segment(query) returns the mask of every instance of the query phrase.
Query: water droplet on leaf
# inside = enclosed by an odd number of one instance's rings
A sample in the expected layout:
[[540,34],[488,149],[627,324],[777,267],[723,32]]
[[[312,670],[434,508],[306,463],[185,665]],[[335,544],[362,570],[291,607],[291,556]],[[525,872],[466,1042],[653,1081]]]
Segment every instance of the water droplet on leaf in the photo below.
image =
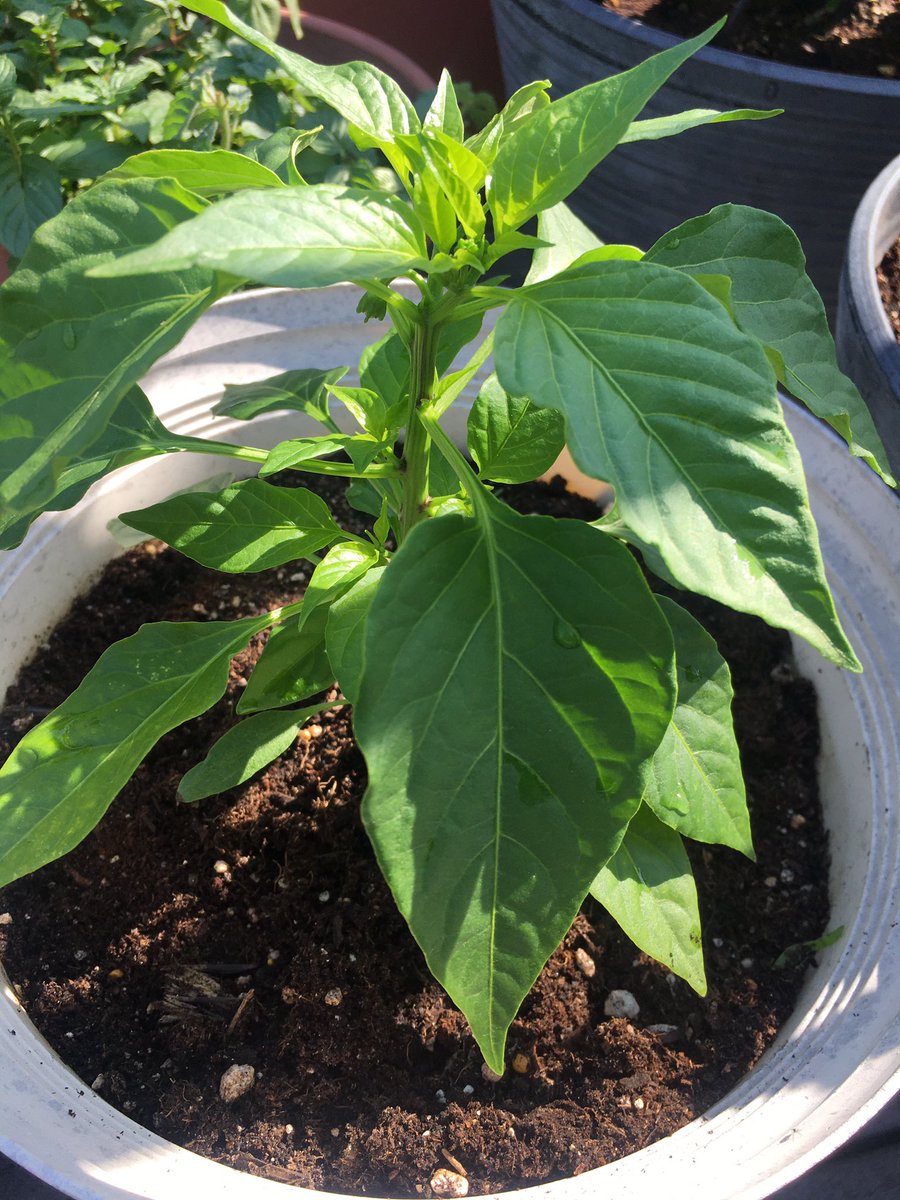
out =
[[570,624],[561,618],[557,617],[554,622],[553,631],[553,636],[558,645],[564,648],[576,648],[580,646],[582,641],[581,637],[577,630]]

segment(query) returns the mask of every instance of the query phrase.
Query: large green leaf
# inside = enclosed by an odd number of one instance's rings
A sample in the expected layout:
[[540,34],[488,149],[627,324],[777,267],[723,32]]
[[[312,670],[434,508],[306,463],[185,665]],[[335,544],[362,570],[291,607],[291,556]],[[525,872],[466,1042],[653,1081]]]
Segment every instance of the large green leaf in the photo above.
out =
[[327,621],[331,605],[368,571],[379,564],[380,553],[373,545],[360,541],[339,544],[333,547],[316,568],[308,586],[299,616],[286,621],[273,632],[267,643],[236,708],[240,714],[281,707],[302,701],[334,683],[336,673],[328,658],[325,640]]
[[214,414],[246,420],[271,411],[294,410],[305,412],[324,424],[329,420],[328,387],[339,382],[349,369],[340,367],[328,370],[305,368],[290,371],[259,381],[240,385],[226,384],[222,398],[212,408]]
[[288,77],[299,83],[303,92],[326,102],[357,128],[378,140],[388,139],[397,134],[416,133],[421,126],[412,104],[396,82],[379,69],[366,62],[351,62],[335,67],[322,66],[275,44],[241,20],[218,0],[189,0],[185,7],[215,20],[271,56]]
[[521,226],[527,219],[565,199],[619,143],[640,111],[679,66],[720,31],[722,20],[701,35],[682,41],[625,72],[583,87],[536,111],[510,132],[497,151],[488,188],[488,198],[498,233]]
[[326,626],[326,643],[327,653],[342,691],[351,702],[355,702],[363,674],[365,655],[365,625],[369,610],[386,567],[380,566],[371,568],[329,607]]
[[696,275],[721,274],[732,279],[731,303],[736,323],[746,333],[758,339],[773,355],[780,381],[814,413],[827,421],[846,441],[853,455],[860,457],[892,484],[886,453],[865,403],[853,383],[839,370],[824,305],[806,272],[804,254],[795,233],[776,215],[745,206],[723,205],[700,217],[689,220],[661,238],[648,252],[646,258]]
[[528,398],[510,396],[501,386],[494,374],[482,386],[468,417],[468,445],[482,477],[492,481],[512,484],[528,482],[540,476],[552,466],[565,445],[565,427],[562,415],[554,410],[539,408]]
[[202,266],[265,284],[306,288],[363,278],[391,277],[426,264],[427,252],[422,231],[408,206],[387,194],[326,184],[237,193],[206,209],[196,220],[172,230],[156,244],[98,267],[92,274],[106,278]]
[[133,155],[111,173],[111,178],[174,178],[185,188],[201,195],[211,195],[245,189],[272,188],[284,188],[284,183],[276,173],[243,154],[216,148],[204,151],[181,149],[159,149]]
[[731,712],[732,690],[729,669],[711,636],[683,608],[667,598],[657,597],[672,630],[675,643],[678,698],[669,728],[653,758],[643,799],[661,821],[682,834],[698,841],[729,846],[755,859],[738,746],[734,736]]
[[431,969],[465,1014],[491,1068],[501,1072],[507,1028],[539,971],[568,928],[600,864],[614,853],[642,793],[646,762],[663,736],[674,701],[671,634],[628,551],[580,522],[519,515],[480,491],[477,520],[448,515],[417,525],[386,570],[366,621],[365,673],[353,716],[370,777],[362,814],[383,871]]
[[217,570],[234,573],[258,572],[309,556],[346,536],[333,519],[327,504],[317,494],[302,488],[281,488],[250,477],[219,492],[186,492],[141,510],[122,513],[120,519],[127,525],[164,541],[195,561]]
[[[35,517],[42,511],[60,511],[70,508],[82,498],[92,484],[116,468],[156,455],[185,448],[193,440],[173,436],[159,421],[141,390],[135,385],[123,398],[109,423],[96,441],[80,455],[71,459],[56,478],[53,495],[36,505],[34,509],[18,517],[11,514],[0,516],[0,549],[11,549],[21,542]],[[22,429],[27,435],[30,425]],[[197,448],[197,438],[192,448]]]
[[11,150],[4,148],[0,153],[0,241],[15,258],[23,256],[36,229],[44,222],[59,213],[63,204],[62,188],[59,172],[54,165],[38,154],[20,151],[19,159],[15,158]]
[[261,712],[243,720],[230,729],[214,744],[205,758],[182,777],[178,790],[179,797],[186,802],[194,802],[239,786],[266,767],[293,744],[302,728],[311,717],[334,705],[333,700],[296,710]]
[[665,965],[685,980],[702,996],[707,992],[696,885],[680,835],[659,821],[643,804],[633,818],[618,851],[600,871],[591,885],[591,893],[608,911],[638,948]]
[[736,329],[725,309],[686,273],[640,260],[587,263],[513,295],[494,332],[497,376],[509,392],[566,413],[567,442],[577,464],[588,474],[615,486],[620,534],[634,541],[679,584],[801,635],[838,665],[860,668],[839,624],[825,577],[799,455],[785,424],[768,361],[759,343]]
[[176,344],[197,317],[231,285],[205,270],[161,274],[143,281],[138,291],[132,281],[84,279],[85,268],[112,258],[124,248],[152,244],[167,230],[200,212],[206,203],[170,180],[103,181],[72,201],[58,216],[40,228],[15,275],[0,290],[0,430],[14,420],[29,432],[0,442],[0,521],[31,514],[57,494],[57,479],[68,464],[98,440],[123,397],[159,356]]
[[47,718],[27,733],[0,771],[0,887],[71,850],[92,830],[152,746],[168,731],[207,710],[226,690],[230,659],[245,646],[249,638],[273,622],[272,613],[232,622],[151,623],[106,650],[77,690]]

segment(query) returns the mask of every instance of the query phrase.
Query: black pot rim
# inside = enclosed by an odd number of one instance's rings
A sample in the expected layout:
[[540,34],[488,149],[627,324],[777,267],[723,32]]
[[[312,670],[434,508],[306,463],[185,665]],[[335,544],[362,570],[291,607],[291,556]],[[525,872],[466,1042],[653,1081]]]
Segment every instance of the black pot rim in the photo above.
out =
[[[694,56],[694,60],[743,74],[771,79],[781,83],[838,92],[890,97],[900,96],[900,80],[858,75],[849,75],[807,67],[799,67],[732,51],[704,47]],[[549,9],[555,4],[566,7],[583,19],[604,27],[624,37],[631,37],[647,46],[650,51],[655,52],[667,49],[685,40],[675,35],[644,24],[636,19],[609,12],[596,0],[543,0]]]

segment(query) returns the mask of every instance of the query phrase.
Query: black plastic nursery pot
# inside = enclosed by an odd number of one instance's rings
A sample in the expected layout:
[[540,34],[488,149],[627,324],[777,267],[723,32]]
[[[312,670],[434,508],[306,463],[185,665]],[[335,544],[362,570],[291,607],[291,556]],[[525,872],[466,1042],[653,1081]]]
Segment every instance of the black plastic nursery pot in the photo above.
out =
[[[672,142],[641,142],[620,147],[593,172],[570,202],[575,210],[604,240],[650,246],[664,231],[725,201],[748,204],[777,213],[795,229],[808,256],[809,271],[831,313],[835,310],[843,250],[853,213],[870,181],[900,149],[900,80],[845,75],[782,64],[707,47],[690,59],[648,105],[644,115],[651,118],[693,108],[784,108],[784,114],[776,119],[694,129]],[[678,37],[606,11],[597,0],[492,0],[504,77],[509,93],[533,79],[550,78],[556,96],[632,67],[650,55],[678,43]]]
[[855,215],[848,242],[838,301],[836,340],[840,367],[853,379],[869,406],[887,450],[894,473],[900,472],[900,347],[882,301],[876,271],[885,253],[900,235],[900,160],[899,156],[885,168],[868,189]]

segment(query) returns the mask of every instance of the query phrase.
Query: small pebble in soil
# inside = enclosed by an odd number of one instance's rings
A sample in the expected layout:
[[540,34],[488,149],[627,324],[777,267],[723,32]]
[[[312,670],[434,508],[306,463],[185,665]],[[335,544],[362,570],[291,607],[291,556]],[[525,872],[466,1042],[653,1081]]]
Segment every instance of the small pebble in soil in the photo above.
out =
[[513,1071],[518,1074],[523,1075],[528,1073],[530,1064],[528,1057],[524,1054],[520,1052],[513,1057],[512,1064]]
[[578,967],[585,976],[589,978],[595,977],[596,967],[594,960],[581,947],[575,950],[575,958]]
[[319,893],[318,898],[320,902],[325,903],[330,899],[330,892],[326,890]]
[[501,1078],[501,1076],[494,1072],[487,1063],[483,1063],[481,1070],[482,1077],[489,1083],[497,1083]]
[[467,1179],[456,1172],[446,1168],[439,1168],[432,1176],[430,1182],[431,1189],[435,1196],[442,1197],[466,1197],[469,1190],[469,1184]]
[[470,1095],[474,1094],[475,1089],[471,1084],[467,1084],[462,1088],[464,1095]]
[[639,1096],[634,1098],[632,1103],[634,1108],[638,1110],[643,1110],[645,1106],[645,1102],[642,1097]]
[[219,859],[213,865],[213,871],[219,875],[224,875],[228,874],[230,869],[228,864],[226,861]]
[[806,819],[801,813],[794,813],[790,818],[790,822],[791,828],[798,830],[806,825]]
[[337,988],[329,989],[325,994],[324,999],[325,1004],[331,1006],[339,1006],[342,1002],[343,997],[341,989]]
[[232,1064],[222,1075],[219,1085],[219,1096],[226,1104],[231,1104],[250,1091],[254,1085],[256,1074],[253,1066],[246,1064]]
[[11,913],[5,912],[0,915],[0,926],[7,926],[13,924],[13,919]]
[[769,875],[764,880],[764,885],[768,888],[772,888],[776,887],[777,883],[777,878],[773,875]]
[[611,1017],[636,1018],[640,1012],[640,1006],[633,994],[629,991],[621,989],[614,989],[609,994],[604,1004],[604,1015]]

